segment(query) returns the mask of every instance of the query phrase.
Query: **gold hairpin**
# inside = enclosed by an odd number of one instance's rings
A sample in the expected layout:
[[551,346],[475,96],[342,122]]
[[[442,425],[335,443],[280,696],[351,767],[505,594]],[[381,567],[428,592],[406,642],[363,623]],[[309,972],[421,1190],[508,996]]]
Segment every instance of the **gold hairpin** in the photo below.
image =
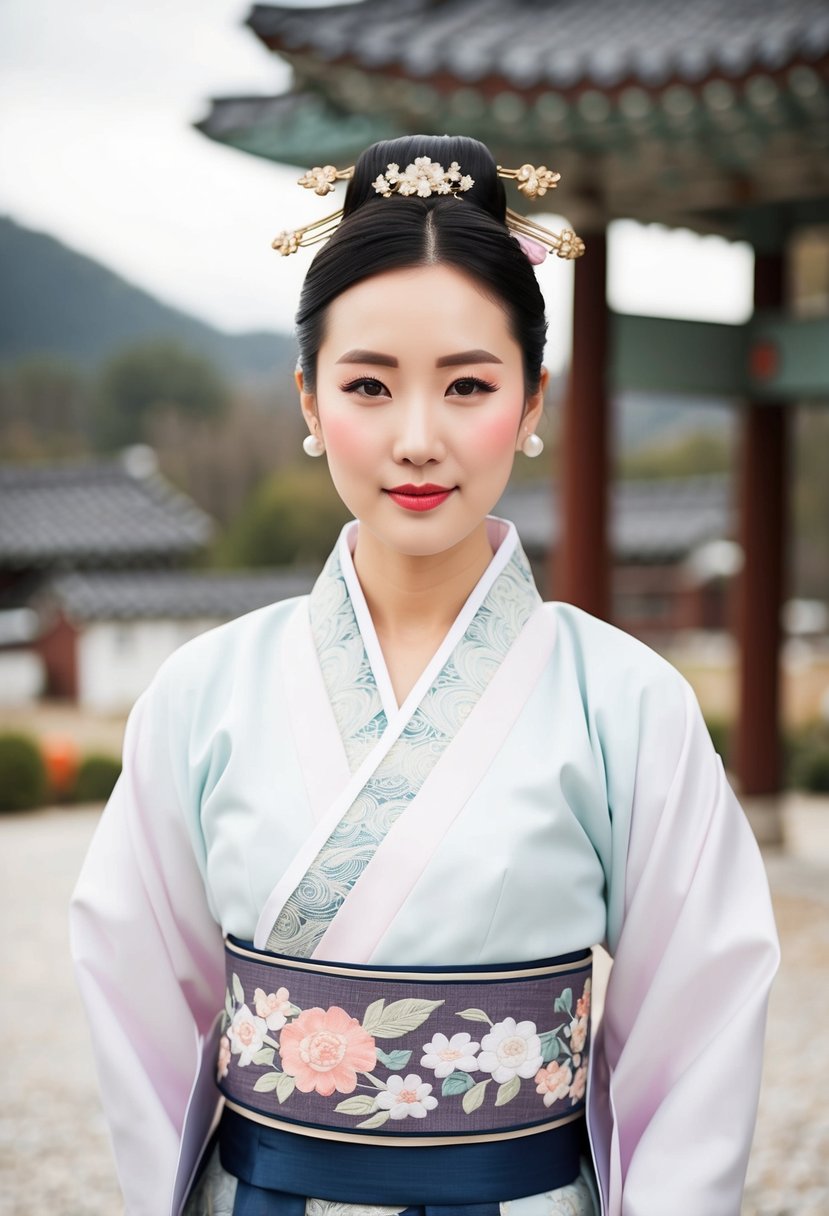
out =
[[321,196],[326,195],[334,190],[336,181],[350,179],[353,175],[354,165],[340,171],[333,165],[317,166],[307,171],[298,180],[298,184],[307,189],[314,189],[315,193]]
[[326,239],[331,236],[336,229],[343,214],[343,208],[335,212],[303,227],[288,231],[284,230],[277,234],[272,243],[272,247],[284,256],[297,252],[301,246],[309,246]]
[[[458,163],[453,161],[448,169],[426,156],[417,158],[401,172],[399,165],[390,163],[372,184],[378,195],[389,197],[394,193],[404,196],[428,197],[432,194],[452,194],[457,197],[474,186],[474,179],[461,173]],[[509,230],[534,239],[563,259],[573,259],[583,255],[585,248],[584,243],[570,228],[556,234],[507,207],[506,222]],[[279,232],[272,245],[283,257],[295,252],[301,247],[316,244],[332,235],[343,215],[343,208],[299,229]],[[524,164],[515,170],[496,166],[499,177],[516,181],[518,189],[528,198],[542,197],[548,190],[556,187],[561,175],[543,166]],[[353,178],[354,164],[340,171],[333,165],[312,167],[298,179],[298,184],[323,196],[334,190],[336,181]]]
[[531,198],[541,197],[550,189],[554,189],[561,177],[560,173],[548,169],[544,165],[536,167],[529,164],[525,164],[517,169],[506,169],[498,164],[497,171],[499,176],[506,179],[515,180],[518,188],[526,197]]
[[555,253],[560,258],[570,260],[580,257],[585,251],[584,242],[570,229],[564,229],[559,233],[555,233],[507,207],[506,214],[507,227],[512,231],[536,240]]

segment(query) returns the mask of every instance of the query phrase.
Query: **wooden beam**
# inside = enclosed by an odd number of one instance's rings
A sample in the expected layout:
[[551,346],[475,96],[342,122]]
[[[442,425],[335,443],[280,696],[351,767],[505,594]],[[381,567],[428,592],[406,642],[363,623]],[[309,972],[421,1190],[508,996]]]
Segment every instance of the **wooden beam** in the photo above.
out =
[[606,301],[606,236],[603,230],[585,235],[586,254],[575,266],[572,358],[562,420],[559,485],[562,526],[554,562],[552,582],[555,598],[568,601],[603,619],[610,619],[610,578],[607,533],[608,480],[610,472],[609,449],[609,398],[607,386],[608,312]]
[[[782,605],[786,594],[787,570],[789,432],[792,412],[783,403],[751,402],[742,408],[742,437],[739,497],[740,535],[745,561],[737,584],[737,627],[740,645],[739,710],[736,732],[735,767],[742,795],[775,794],[782,785],[782,758],[780,712],[780,655],[782,643]],[[777,308],[784,302],[783,256],[779,253],[755,255],[755,304],[758,309]]]

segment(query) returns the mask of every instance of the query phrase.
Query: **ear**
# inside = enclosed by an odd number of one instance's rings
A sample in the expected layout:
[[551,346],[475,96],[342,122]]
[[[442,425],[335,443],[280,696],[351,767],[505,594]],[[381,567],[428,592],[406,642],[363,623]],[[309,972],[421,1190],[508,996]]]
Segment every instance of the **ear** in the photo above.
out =
[[316,395],[306,391],[304,385],[304,377],[301,369],[298,364],[295,371],[295,380],[299,394],[301,411],[311,434],[321,436],[321,430],[316,405]]
[[527,397],[524,413],[521,420],[516,447],[520,447],[527,435],[535,432],[540,422],[543,410],[544,397],[549,378],[549,370],[542,365],[539,381],[539,386],[536,392]]

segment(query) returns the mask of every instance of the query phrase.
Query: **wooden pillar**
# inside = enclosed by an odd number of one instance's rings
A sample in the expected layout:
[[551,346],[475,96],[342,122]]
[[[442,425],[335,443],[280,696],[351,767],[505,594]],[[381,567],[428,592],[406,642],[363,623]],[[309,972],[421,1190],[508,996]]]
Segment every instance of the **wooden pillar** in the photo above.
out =
[[606,372],[608,352],[608,311],[606,301],[606,236],[604,231],[585,234],[586,253],[575,264],[572,359],[563,411],[559,465],[561,527],[555,555],[552,583],[555,597],[574,604],[599,617],[610,619],[610,577],[607,536],[607,510],[609,467],[609,410]]
[[[745,557],[737,588],[737,625],[740,650],[739,703],[734,766],[742,795],[774,794],[780,790],[782,779],[780,656],[782,641],[782,606],[787,593],[788,474],[791,409],[784,403],[749,402],[743,409],[739,501],[740,539]],[[782,254],[758,254],[755,260],[755,308],[780,308],[784,302],[784,265]]]

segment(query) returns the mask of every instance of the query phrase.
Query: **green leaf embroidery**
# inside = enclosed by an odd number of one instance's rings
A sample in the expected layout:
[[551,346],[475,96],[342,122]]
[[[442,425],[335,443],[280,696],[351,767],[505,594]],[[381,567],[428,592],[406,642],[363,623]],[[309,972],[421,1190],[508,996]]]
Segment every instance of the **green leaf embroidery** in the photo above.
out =
[[301,1009],[294,1004],[290,1004],[288,1010],[287,1017],[293,1017],[297,1016],[301,1013]]
[[279,1043],[268,1035],[263,1036],[263,1042],[268,1045],[275,1049],[279,1050]]
[[274,1061],[275,1053],[274,1049],[269,1047],[263,1047],[253,1055],[252,1060],[253,1064],[272,1066]]
[[555,1012],[565,1011],[572,1017],[572,989],[567,987],[555,1001],[554,1006]]
[[387,1088],[386,1083],[380,1080],[372,1074],[368,1072],[364,1072],[363,1075],[373,1084],[379,1089],[384,1090]]
[[225,1009],[228,1019],[232,1019],[233,1013],[233,1005],[231,995],[229,990],[226,990],[225,999]]
[[441,1090],[442,1096],[451,1096],[465,1093],[472,1088],[475,1084],[473,1077],[461,1070],[455,1070],[443,1079]]
[[390,1111],[379,1111],[370,1118],[356,1125],[357,1128],[370,1129],[378,1128],[387,1122],[390,1117]]
[[385,1004],[385,998],[380,998],[369,1005],[366,1010],[362,1023],[362,1027],[368,1033],[373,1034],[375,1025],[379,1023]]
[[495,1102],[495,1106],[502,1106],[513,1100],[517,1095],[520,1089],[520,1078],[514,1075],[510,1080],[500,1085],[498,1091]]
[[254,1090],[258,1092],[265,1093],[272,1092],[277,1089],[279,1078],[282,1074],[274,1072],[264,1074],[257,1079],[254,1085]]
[[295,1077],[283,1072],[275,1074],[277,1076],[276,1087],[276,1093],[280,1105],[290,1097],[294,1090],[296,1082]]
[[562,1046],[558,1038],[554,1032],[551,1031],[542,1033],[539,1037],[541,1045],[543,1063],[547,1064],[557,1059],[562,1052]]
[[245,997],[243,988],[239,977],[234,973],[232,976],[232,986],[235,999],[241,1005],[245,1005]]
[[[369,1032],[376,1038],[384,1039],[395,1038],[414,1030],[423,1024],[434,1010],[444,1004],[443,1000],[434,1001],[410,998],[406,998],[392,1003],[385,1008]],[[363,1028],[368,1030],[364,1019]]]
[[476,1084],[464,1094],[462,1101],[463,1108],[466,1114],[470,1114],[480,1107],[484,1099],[486,1086],[490,1083],[491,1078]]
[[390,1053],[386,1053],[377,1047],[376,1053],[379,1060],[391,1071],[397,1071],[403,1069],[408,1064],[412,1054],[412,1050],[396,1050]]
[[482,1010],[475,1008],[471,1008],[463,1011],[458,1011],[456,1015],[467,1020],[478,1022],[485,1022],[491,1026],[493,1023],[487,1014]]
[[335,1108],[336,1113],[343,1113],[353,1115],[363,1115],[371,1113],[374,1111],[375,1098],[370,1095],[355,1095],[339,1103]]

